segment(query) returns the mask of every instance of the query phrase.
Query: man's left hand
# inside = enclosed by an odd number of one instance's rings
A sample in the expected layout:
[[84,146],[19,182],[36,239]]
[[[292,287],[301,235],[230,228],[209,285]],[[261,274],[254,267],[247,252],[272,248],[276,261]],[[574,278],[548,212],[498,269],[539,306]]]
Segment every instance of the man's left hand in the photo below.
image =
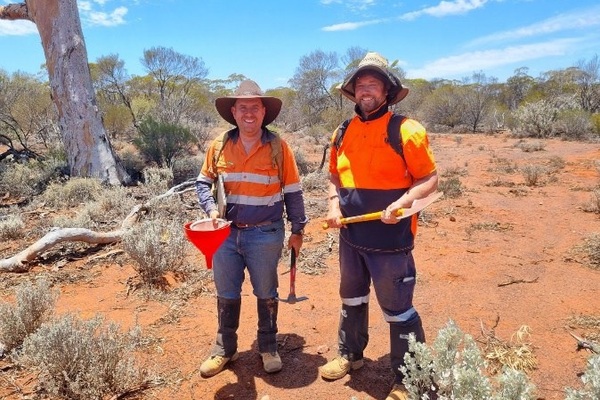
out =
[[303,243],[303,235],[301,234],[296,234],[292,233],[289,238],[288,243],[288,249],[292,249],[293,248],[297,255],[299,253]]

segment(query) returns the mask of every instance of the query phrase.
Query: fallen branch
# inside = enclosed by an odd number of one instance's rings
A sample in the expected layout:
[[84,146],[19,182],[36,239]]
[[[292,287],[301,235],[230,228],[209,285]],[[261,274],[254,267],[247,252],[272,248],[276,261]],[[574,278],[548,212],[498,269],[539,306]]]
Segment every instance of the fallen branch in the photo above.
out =
[[116,249],[103,254],[98,255],[93,257],[90,257],[89,260],[92,261],[102,259],[109,257],[113,255],[124,253],[124,250],[120,249]]
[[[142,205],[136,205],[129,214],[123,221],[119,229],[107,232],[96,232],[92,230],[83,228],[55,228],[49,232],[36,242],[12,257],[0,260],[0,272],[26,272],[30,269],[30,264],[38,255],[60,243],[67,241],[69,242],[78,241],[94,244],[108,244],[120,241],[124,233],[132,227],[139,219],[140,215],[148,210],[148,202]],[[173,189],[168,192],[158,197],[163,198],[167,193],[171,194],[176,193]]]
[[600,354],[600,344],[595,343],[584,339],[577,336],[571,332],[568,333],[577,341],[577,351],[584,349],[588,350],[596,354]]
[[151,199],[145,203],[140,205],[136,205],[122,223],[120,229],[107,232],[96,232],[89,229],[81,228],[55,228],[29,247],[12,257],[6,259],[0,260],[0,272],[28,272],[30,264],[38,255],[50,248],[60,243],[78,241],[94,244],[109,244],[117,242],[121,240],[124,233],[132,227],[138,221],[141,214],[147,212],[152,204],[167,197],[178,195],[194,190],[195,180],[191,179],[171,188],[166,192]]

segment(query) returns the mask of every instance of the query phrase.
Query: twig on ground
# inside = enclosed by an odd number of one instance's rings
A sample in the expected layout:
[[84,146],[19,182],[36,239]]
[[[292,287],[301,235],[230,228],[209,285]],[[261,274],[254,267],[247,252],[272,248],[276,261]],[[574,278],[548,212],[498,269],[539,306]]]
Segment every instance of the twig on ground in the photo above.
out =
[[512,277],[508,277],[511,279],[507,282],[501,283],[498,284],[499,287],[506,286],[513,284],[524,283],[535,283],[538,281],[539,277],[537,277],[531,280],[517,279],[516,279]]
[[571,332],[568,333],[576,340],[577,344],[577,351],[584,349],[588,350],[596,354],[600,354],[600,344],[599,344],[589,341],[577,336]]

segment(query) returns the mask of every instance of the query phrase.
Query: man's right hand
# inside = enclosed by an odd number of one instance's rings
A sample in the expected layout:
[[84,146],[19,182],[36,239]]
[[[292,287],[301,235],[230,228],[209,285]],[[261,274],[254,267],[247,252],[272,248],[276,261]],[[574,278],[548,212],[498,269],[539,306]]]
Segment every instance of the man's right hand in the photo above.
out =
[[212,210],[209,214],[209,218],[212,219],[213,225],[214,228],[218,228],[218,219],[220,216],[219,212],[216,210]]
[[341,218],[342,220],[343,216],[339,210],[339,209],[335,210],[330,210],[327,215],[326,220],[327,226],[330,228],[340,228],[345,227],[345,225],[341,223]]

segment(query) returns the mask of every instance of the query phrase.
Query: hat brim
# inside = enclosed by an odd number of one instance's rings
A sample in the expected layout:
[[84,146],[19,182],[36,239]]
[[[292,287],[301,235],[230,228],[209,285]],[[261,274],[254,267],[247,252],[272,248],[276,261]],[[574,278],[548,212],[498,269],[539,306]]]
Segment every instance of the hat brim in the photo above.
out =
[[388,89],[388,104],[393,105],[404,99],[409,94],[409,89],[402,86],[399,79],[394,76],[390,76],[389,72],[376,66],[368,65],[357,69],[346,78],[340,89],[342,94],[353,102],[357,103],[353,86],[354,86],[354,81],[359,73],[368,70],[375,72],[379,76],[387,80],[390,85],[390,89]]
[[282,101],[276,97],[266,96],[230,96],[226,97],[218,98],[215,101],[216,108],[220,116],[225,120],[231,124],[237,126],[235,119],[231,110],[237,99],[246,99],[259,98],[262,102],[266,110],[262,125],[263,127],[268,125],[274,121],[280,113],[282,105]]

